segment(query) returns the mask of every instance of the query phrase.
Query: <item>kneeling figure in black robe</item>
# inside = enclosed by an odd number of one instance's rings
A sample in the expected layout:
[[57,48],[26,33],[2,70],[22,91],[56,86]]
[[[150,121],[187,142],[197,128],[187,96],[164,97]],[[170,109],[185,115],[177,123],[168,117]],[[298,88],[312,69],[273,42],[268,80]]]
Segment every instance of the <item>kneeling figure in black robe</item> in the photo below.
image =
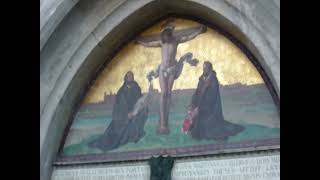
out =
[[227,140],[229,136],[233,136],[245,129],[241,126],[224,120],[219,89],[219,83],[215,71],[213,71],[211,62],[205,61],[203,68],[203,74],[200,76],[198,85],[196,90],[192,98],[191,108],[192,108],[195,115],[193,122],[191,126],[191,136],[195,139],[201,140],[202,139]]
[[122,145],[126,144],[130,142],[137,142],[145,135],[144,126],[147,119],[148,111],[146,107],[138,113],[135,117],[132,112],[134,106],[138,99],[142,96],[141,89],[134,79],[133,74],[130,70],[125,76],[125,81],[123,85],[117,93],[115,103],[113,108],[112,117],[112,121],[102,136],[92,142],[89,143],[89,147],[98,148],[103,151],[107,151],[115,149]]

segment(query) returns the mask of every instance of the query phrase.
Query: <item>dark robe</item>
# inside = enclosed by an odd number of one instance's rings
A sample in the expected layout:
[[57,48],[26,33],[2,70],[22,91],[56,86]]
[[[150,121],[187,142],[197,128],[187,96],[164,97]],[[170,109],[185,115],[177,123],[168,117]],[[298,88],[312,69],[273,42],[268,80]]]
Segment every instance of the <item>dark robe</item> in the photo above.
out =
[[191,135],[193,138],[201,140],[202,139],[227,140],[228,137],[235,135],[240,132],[244,129],[243,127],[224,120],[222,108],[219,88],[219,84],[215,71],[211,71],[206,77],[204,75],[200,76],[198,85],[196,91],[192,97],[192,107],[199,107],[198,114],[194,119],[191,128]]
[[138,84],[135,81],[131,83],[126,83],[121,87],[116,96],[116,100],[113,108],[112,117],[112,121],[108,127],[105,131],[103,135],[93,142],[89,143],[89,146],[92,147],[98,148],[104,151],[108,151],[117,148],[122,145],[126,144],[129,142],[137,142],[145,135],[144,126],[147,119],[148,111],[146,107],[134,117],[130,120],[128,117],[128,113],[132,111],[134,106],[137,101],[142,95],[141,90]]

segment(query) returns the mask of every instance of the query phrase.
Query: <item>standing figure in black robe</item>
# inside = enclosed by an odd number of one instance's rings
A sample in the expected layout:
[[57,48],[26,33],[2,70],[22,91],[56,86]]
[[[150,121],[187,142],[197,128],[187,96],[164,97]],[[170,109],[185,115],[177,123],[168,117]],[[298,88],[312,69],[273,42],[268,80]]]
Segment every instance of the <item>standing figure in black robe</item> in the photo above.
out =
[[115,149],[122,145],[132,142],[136,143],[145,135],[144,126],[146,122],[148,114],[148,109],[146,108],[143,109],[135,115],[132,113],[134,106],[138,99],[142,96],[141,89],[137,83],[134,79],[134,74],[130,71],[125,74],[124,83],[116,95],[116,100],[113,108],[112,117],[112,121],[102,136],[92,142],[89,143],[89,146],[93,148],[98,148],[103,151],[107,151]]
[[191,108],[193,109],[194,118],[191,127],[191,136],[195,139],[201,140],[204,139],[212,139],[220,141],[220,140],[224,141],[228,139],[229,136],[233,136],[240,132],[244,129],[242,126],[225,121],[223,114],[219,89],[219,84],[218,80],[216,76],[216,72],[212,69],[212,65],[209,61],[205,61],[203,67],[203,74],[200,76],[198,85],[196,90],[192,98]]

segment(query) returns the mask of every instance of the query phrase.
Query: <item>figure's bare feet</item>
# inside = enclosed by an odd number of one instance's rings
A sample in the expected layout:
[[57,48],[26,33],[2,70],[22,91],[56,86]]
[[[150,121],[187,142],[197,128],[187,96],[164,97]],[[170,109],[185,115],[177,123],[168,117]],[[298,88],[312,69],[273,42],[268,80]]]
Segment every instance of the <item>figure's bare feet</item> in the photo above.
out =
[[160,135],[166,135],[170,134],[170,131],[168,127],[159,127],[157,130],[157,134]]

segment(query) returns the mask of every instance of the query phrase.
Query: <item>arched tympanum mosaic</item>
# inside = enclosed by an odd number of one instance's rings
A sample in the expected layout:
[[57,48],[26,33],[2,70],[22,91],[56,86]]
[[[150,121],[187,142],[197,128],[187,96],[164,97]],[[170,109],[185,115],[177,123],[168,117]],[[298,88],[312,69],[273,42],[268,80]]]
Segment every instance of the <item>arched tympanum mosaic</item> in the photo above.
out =
[[223,152],[235,152],[271,148],[279,146],[280,140],[280,117],[272,96],[259,72],[244,53],[227,38],[215,30],[194,21],[178,18],[174,19],[170,18],[160,22],[145,31],[119,51],[98,77],[84,98],[81,106],[77,112],[64,142],[58,161],[63,163],[100,161],[111,161],[141,159],[145,159],[155,155],[165,154],[173,156],[183,156],[213,154]]

